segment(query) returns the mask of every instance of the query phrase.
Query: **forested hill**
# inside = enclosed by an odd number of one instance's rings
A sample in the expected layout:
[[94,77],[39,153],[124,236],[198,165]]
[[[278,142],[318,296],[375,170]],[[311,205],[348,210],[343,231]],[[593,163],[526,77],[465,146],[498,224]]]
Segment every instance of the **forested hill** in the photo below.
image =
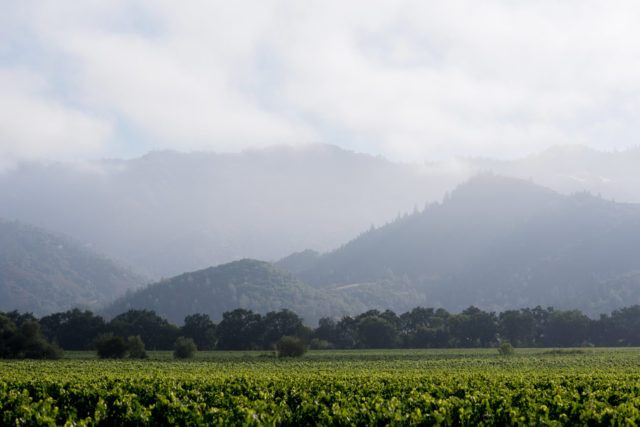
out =
[[640,282],[635,275],[640,269],[640,206],[615,203],[583,193],[565,196],[525,181],[486,174],[477,177],[460,186],[440,203],[428,206],[424,211],[403,217],[387,225],[366,232],[337,250],[315,258],[303,257],[305,266],[292,265],[296,258],[288,258],[284,264],[302,280],[319,289],[364,287],[374,283],[386,282],[388,287],[408,287],[425,297],[427,305],[444,307],[450,310],[459,310],[470,305],[493,310],[538,305],[580,309],[592,315],[640,302]]
[[142,285],[145,279],[68,239],[56,236],[38,228],[20,223],[0,220],[0,311],[20,310],[42,315],[75,307],[94,308],[105,304],[128,290]]
[[290,274],[266,262],[245,259],[177,276],[151,285],[137,292],[128,294],[117,300],[105,310],[105,314],[112,316],[131,309],[146,309],[151,310],[179,325],[187,315],[195,313],[206,313],[214,320],[221,320],[223,312],[239,308],[262,312],[276,311],[284,308],[294,311],[302,316],[307,324],[314,324],[320,317],[333,315],[337,316],[351,313],[350,307],[344,302],[323,291],[314,289],[296,279]]
[[153,152],[136,159],[39,164],[26,163],[0,174],[0,217],[20,220],[92,244],[101,252],[155,278],[167,277],[243,258],[274,260],[306,248],[326,252],[352,239],[372,224],[378,226],[427,203],[442,199],[443,194],[480,171],[493,171],[499,174],[529,179],[565,194],[585,190],[621,201],[640,202],[640,149],[611,153],[600,152],[582,147],[556,147],[515,161],[498,161],[487,159],[453,159],[449,161],[405,164],[321,144],[295,147],[274,147],[237,153],[192,152]]
[[410,211],[415,205],[423,206],[426,200],[438,199],[459,180],[420,165],[406,165],[325,145],[284,147],[233,153],[203,153],[152,152],[140,158],[128,160],[108,160],[84,163],[27,164],[0,175],[0,217],[14,218],[60,232],[82,241],[91,242],[101,251],[155,277],[169,277],[242,258],[273,260],[307,247],[327,251],[354,237],[364,227],[393,219],[400,212]]

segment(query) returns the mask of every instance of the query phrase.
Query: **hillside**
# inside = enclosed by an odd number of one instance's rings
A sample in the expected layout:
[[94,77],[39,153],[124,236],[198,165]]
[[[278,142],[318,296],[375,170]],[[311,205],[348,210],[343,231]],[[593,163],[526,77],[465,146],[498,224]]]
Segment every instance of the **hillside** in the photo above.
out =
[[640,206],[607,201],[584,193],[564,196],[526,181],[484,174],[460,186],[440,203],[428,206],[424,211],[408,215],[384,226],[370,230],[335,251],[319,256],[310,267],[307,256],[305,267],[288,266],[302,280],[319,289],[358,288],[363,283],[388,283],[392,287],[408,288],[423,296],[428,306],[442,306],[451,310],[459,310],[471,305],[493,310],[539,305],[560,308],[577,308],[591,314],[606,312],[624,305],[640,303],[640,284],[633,274],[640,270]]
[[243,308],[262,313],[287,308],[302,316],[307,324],[313,324],[321,317],[329,315],[341,315],[351,312],[351,307],[326,292],[314,289],[296,279],[290,274],[266,262],[246,259],[180,275],[148,286],[143,289],[120,298],[103,311],[108,315],[115,315],[130,309],[147,309],[154,310],[160,315],[175,323],[181,324],[185,316],[196,313],[207,313],[213,320],[218,321],[222,318],[222,313],[238,308]]
[[382,158],[351,152],[327,145],[312,145],[300,147],[283,147],[234,153],[203,153],[154,152],[132,160],[108,160],[82,163],[28,164],[0,175],[0,217],[25,221],[93,244],[97,249],[156,278],[167,277],[243,258],[274,260],[305,248],[327,251],[356,236],[358,232],[372,224],[379,225],[432,199],[439,199],[456,181],[440,173],[434,174],[424,167],[391,162]]
[[20,223],[0,220],[0,311],[16,310],[42,315],[77,307],[95,308],[107,303],[127,290],[137,287],[144,283],[144,279],[68,239],[56,236],[38,228]]
[[0,174],[0,217],[24,221],[93,245],[99,251],[157,279],[244,258],[274,260],[307,248],[321,252],[329,251],[354,238],[372,225],[378,227],[405,213],[442,199],[443,195],[470,177],[486,171],[533,181],[566,195],[583,191],[619,201],[640,202],[640,149],[621,152],[601,152],[578,146],[556,147],[519,159],[504,161],[476,158],[414,164],[397,163],[381,158],[319,144],[296,147],[278,147],[234,153],[192,152],[153,152],[139,158],[44,164],[25,164]]
[[624,202],[640,203],[640,175],[638,167],[640,163],[640,149],[636,148],[620,151],[604,152],[578,145],[552,146],[546,150],[522,158],[509,161],[500,161],[489,159],[467,159],[464,163],[473,171],[492,171],[498,174],[524,179],[532,179],[539,184],[564,194],[585,191],[600,195],[604,198]]

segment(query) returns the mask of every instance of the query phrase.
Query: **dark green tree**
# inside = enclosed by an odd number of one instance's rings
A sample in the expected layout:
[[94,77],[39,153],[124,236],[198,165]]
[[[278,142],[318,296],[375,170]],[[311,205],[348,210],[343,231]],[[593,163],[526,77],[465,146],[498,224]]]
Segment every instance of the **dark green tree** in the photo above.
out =
[[262,320],[264,334],[263,337],[264,348],[268,349],[272,347],[284,336],[293,336],[300,337],[303,327],[302,319],[292,311],[285,309],[278,312],[270,312],[266,314]]
[[95,315],[90,311],[82,311],[77,308],[66,312],[56,313],[43,317],[40,321],[43,335],[49,340],[56,343],[65,350],[91,350],[96,337],[104,333],[106,325],[103,318]]
[[249,310],[241,309],[237,309],[230,312],[223,313],[223,318],[217,328],[218,341],[217,346],[219,349],[230,350],[245,350],[249,349],[260,348],[262,343],[261,340],[263,332],[262,316]]
[[410,311],[402,314],[399,319],[399,329],[403,332],[408,333],[414,331],[420,326],[427,327],[432,327],[431,322],[435,315],[434,309],[432,308],[416,307]]
[[400,319],[396,314],[396,313],[391,310],[388,309],[379,315],[379,317],[385,320],[395,327],[393,328],[399,329],[400,325]]
[[640,346],[640,305],[635,305],[613,311],[607,323],[607,337],[616,337],[617,339],[607,340],[607,345],[632,346]]
[[18,326],[8,317],[0,313],[0,358],[33,359],[56,359],[60,357],[61,353],[57,347],[47,343],[40,333],[40,326],[37,321],[26,318],[21,319],[21,324]]
[[396,327],[390,322],[382,317],[374,316],[369,316],[360,320],[357,325],[358,335],[359,341],[361,346],[367,348],[393,348],[397,346],[398,336]]
[[485,312],[475,307],[471,306],[463,311],[462,313],[450,316],[447,320],[453,345],[463,347],[487,347],[495,340],[497,331],[497,320],[495,314]]
[[554,307],[548,307],[545,309],[540,306],[537,306],[530,311],[535,320],[536,327],[535,338],[535,346],[541,347],[545,345],[545,333],[547,325],[549,318],[554,311]]
[[95,346],[98,356],[103,359],[109,358],[118,359],[125,357],[127,350],[127,344],[122,337],[108,334],[100,337],[96,340]]
[[428,327],[420,325],[408,335],[408,346],[414,348],[440,348],[447,347],[449,340],[449,336],[444,327],[441,326],[437,327]]
[[345,316],[336,324],[337,330],[337,339],[334,343],[336,347],[346,349],[355,348],[357,344],[359,339],[358,334],[358,321],[350,316]]
[[23,313],[18,312],[17,309],[4,314],[19,328],[24,322],[29,321],[34,322],[38,322],[38,320],[33,314],[29,312]]
[[535,345],[536,339],[536,320],[530,310],[526,309],[524,310],[508,310],[500,313],[498,323],[498,329],[501,339],[505,340],[517,347],[531,347]]
[[1,313],[0,314],[0,358],[7,358],[11,357],[14,353],[13,342],[17,333],[17,328],[14,322],[7,316]]
[[546,345],[556,347],[574,347],[581,346],[587,343],[591,320],[578,310],[572,310],[562,311],[558,310],[553,312],[549,317],[546,324],[544,336]]
[[207,314],[194,314],[185,317],[184,324],[181,328],[181,332],[182,336],[193,339],[195,343],[200,350],[212,350],[215,348],[216,340],[216,326]]
[[117,316],[108,323],[107,330],[111,333],[122,337],[139,335],[149,350],[167,350],[171,349],[175,340],[179,334],[179,328],[160,317],[154,311],[140,310],[130,310]]
[[338,341],[338,334],[337,323],[333,318],[325,317],[320,319],[318,323],[318,327],[314,331],[314,338],[322,341],[326,341],[335,345]]

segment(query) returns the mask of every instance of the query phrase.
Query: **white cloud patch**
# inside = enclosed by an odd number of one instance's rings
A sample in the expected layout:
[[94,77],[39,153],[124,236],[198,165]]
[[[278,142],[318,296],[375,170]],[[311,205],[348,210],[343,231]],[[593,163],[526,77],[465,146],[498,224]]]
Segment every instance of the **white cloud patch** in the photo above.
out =
[[[95,112],[123,121],[152,140],[155,148],[234,150],[280,143],[325,142],[404,160],[420,160],[460,155],[517,156],[555,144],[580,143],[607,150],[638,144],[640,104],[640,53],[638,21],[640,5],[635,2],[605,2],[419,1],[225,2],[195,1],[184,3],[141,0],[137,1],[28,3],[16,15],[30,34],[26,42],[53,60],[36,66],[35,72],[51,81],[65,81],[64,94],[80,110],[67,110],[65,130],[75,125],[87,130]],[[30,90],[19,87],[3,105],[14,102],[30,109],[16,100],[33,99]],[[16,121],[11,132],[15,139],[34,131]],[[59,131],[50,146],[63,145],[65,131]],[[135,146],[136,141],[116,132],[114,139]],[[2,53],[18,66],[23,56]],[[55,97],[34,101],[53,108]]]
[[55,158],[66,158],[98,153],[104,150],[105,141],[109,138],[111,130],[110,124],[76,109],[68,107],[46,95],[46,82],[42,77],[25,69],[14,69],[0,68],[0,132],[0,171],[15,165],[16,162],[28,160],[37,161]]

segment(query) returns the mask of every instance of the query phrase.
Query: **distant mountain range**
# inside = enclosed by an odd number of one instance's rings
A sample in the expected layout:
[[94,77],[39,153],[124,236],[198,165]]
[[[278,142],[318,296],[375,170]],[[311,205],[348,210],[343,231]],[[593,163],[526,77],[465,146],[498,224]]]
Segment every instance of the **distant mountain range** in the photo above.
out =
[[128,290],[138,287],[144,283],[145,279],[84,247],[66,238],[56,236],[38,228],[20,223],[0,220],[0,311],[18,310],[32,312],[38,316],[77,307],[96,309],[108,303]]
[[222,312],[241,307],[260,312],[288,308],[304,316],[307,321],[314,322],[320,317],[356,313],[372,308],[391,309],[400,312],[419,305],[445,308],[457,312],[471,305],[495,311],[524,307],[576,308],[595,315],[640,302],[640,205],[614,203],[585,193],[566,196],[523,180],[484,174],[461,185],[441,202],[429,205],[424,210],[403,216],[384,226],[373,228],[334,251],[323,254],[308,250],[285,257],[274,266],[264,262],[245,260],[174,277],[125,296],[110,307],[107,313],[114,314],[130,308],[151,309],[177,322],[193,312],[204,312],[219,320]]
[[91,244],[100,251],[144,273],[157,278],[171,276],[243,258],[274,260],[305,248],[327,251],[354,237],[364,228],[385,223],[401,213],[423,206],[426,200],[438,199],[459,180],[421,166],[396,163],[377,157],[345,151],[333,146],[312,145],[298,148],[284,147],[242,152],[238,154],[155,152],[134,160],[109,160],[83,163],[25,164],[15,170],[0,175],[0,216],[33,224]]
[[154,152],[138,159],[49,164],[24,164],[15,170],[0,174],[0,217],[20,220],[92,245],[101,252],[147,275],[158,279],[243,258],[274,260],[308,248],[322,252],[332,250],[372,226],[379,227],[405,213],[421,210],[425,204],[441,200],[446,193],[473,176],[487,171],[532,181],[564,194],[585,191],[621,202],[640,202],[640,149],[606,153],[578,146],[553,147],[541,153],[510,161],[462,158],[443,162],[412,164],[399,163],[326,145],[311,145],[298,147],[280,147],[242,152],[237,154]]
[[[116,160],[80,164],[26,165],[0,176],[0,215],[33,223],[50,231],[10,221],[0,222],[0,310],[19,309],[44,314],[74,306],[99,307],[121,296],[105,313],[128,308],[151,308],[179,323],[190,310],[203,311],[218,319],[223,311],[241,307],[262,311],[283,308],[295,309],[310,322],[321,316],[361,312],[369,308],[389,308],[400,311],[422,304],[456,311],[472,304],[491,310],[540,305],[580,309],[592,315],[640,302],[640,205],[610,201],[640,201],[639,149],[616,153],[602,153],[580,147],[558,147],[515,161],[504,162],[482,159],[459,159],[450,163],[408,165],[321,145],[298,148],[279,148],[234,154],[160,152],[129,161]],[[154,276],[157,283],[134,293],[144,279],[95,254],[102,253]],[[277,268],[246,259],[238,264],[226,262],[241,258],[278,259]],[[491,170],[521,176],[524,180],[484,172],[470,180],[469,176]]]
[[385,281],[390,287],[399,286],[424,296],[427,305],[458,311],[470,305],[496,310],[540,305],[561,308],[577,308],[592,314],[607,312],[624,305],[640,303],[640,283],[637,276],[640,271],[640,205],[614,203],[585,193],[565,196],[523,180],[483,174],[460,186],[441,203],[432,204],[421,212],[408,215],[389,224],[369,231],[336,250],[323,255],[307,252],[284,258],[279,265],[295,273],[298,278],[318,289],[357,288]]
[[315,322],[322,316],[347,314],[349,310],[346,303],[307,285],[294,278],[291,274],[281,270],[269,263],[255,260],[246,259],[181,275],[148,286],[141,290],[126,295],[116,301],[103,311],[106,315],[113,316],[131,309],[150,309],[175,323],[181,324],[185,316],[195,313],[206,313],[213,319],[220,321],[223,313],[240,307],[262,313],[288,308],[305,317],[306,321]]
[[467,168],[472,171],[472,175],[484,171],[491,171],[497,174],[529,180],[564,194],[586,191],[609,200],[623,202],[640,203],[640,148],[611,152],[603,152],[578,145],[567,145],[563,146],[554,146],[542,152],[533,154],[523,158],[507,161],[500,161],[489,159],[463,159],[461,168]]
[[144,309],[151,310],[179,325],[187,315],[195,313],[205,313],[217,321],[221,320],[223,312],[241,308],[263,313],[287,308],[302,316],[307,324],[315,324],[321,316],[338,317],[348,314],[358,313],[372,307],[382,307],[387,304],[409,308],[416,302],[415,295],[410,295],[395,286],[386,288],[384,282],[370,288],[351,291],[347,289],[316,289],[298,280],[291,274],[269,263],[257,260],[246,259],[184,274],[152,284],[138,291],[128,293],[111,304],[101,312],[108,316],[113,316],[131,309]]

